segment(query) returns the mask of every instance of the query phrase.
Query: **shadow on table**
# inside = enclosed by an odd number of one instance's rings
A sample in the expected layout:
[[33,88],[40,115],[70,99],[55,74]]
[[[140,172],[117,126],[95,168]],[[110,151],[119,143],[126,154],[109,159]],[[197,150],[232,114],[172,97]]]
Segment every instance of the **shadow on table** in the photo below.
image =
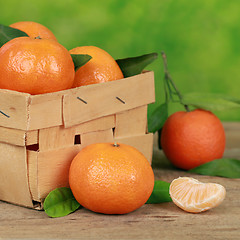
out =
[[154,135],[153,149],[152,166],[153,169],[161,169],[174,170],[178,170],[177,168],[173,166],[169,160],[167,159],[162,150],[159,149],[158,142],[158,135],[156,132]]
[[160,150],[156,147],[153,148],[152,166],[153,169],[159,169],[176,170],[180,170],[172,165],[172,164],[166,157],[162,150]]

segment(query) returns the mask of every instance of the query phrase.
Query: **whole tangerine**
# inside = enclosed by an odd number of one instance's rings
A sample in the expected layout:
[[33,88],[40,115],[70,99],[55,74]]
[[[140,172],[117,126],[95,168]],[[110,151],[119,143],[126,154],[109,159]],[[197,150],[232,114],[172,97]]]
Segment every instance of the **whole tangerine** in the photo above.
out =
[[17,22],[10,25],[10,27],[15,28],[24,32],[30,37],[34,38],[38,37],[47,39],[51,39],[57,41],[56,37],[55,36],[52,32],[52,31],[48,29],[48,28],[41,24],[36,22],[30,21],[20,21],[22,22]]
[[222,124],[220,120],[214,114],[209,111],[198,109],[188,112],[182,111],[176,112],[169,117],[166,121],[162,129],[161,138],[161,142],[162,148],[166,156],[176,167],[187,170],[194,168],[207,162],[211,161],[215,159],[222,158],[225,148],[225,132]]
[[111,55],[102,49],[94,46],[84,46],[80,47],[77,47],[73,49],[69,50],[71,54],[87,54],[91,56],[92,57],[89,62],[88,62],[77,70],[76,73],[74,82],[73,87],[78,87],[80,86],[93,84],[111,81],[116,80],[123,78],[123,74],[120,68],[117,63]]
[[67,89],[72,87],[75,75],[74,64],[68,50],[56,41],[48,39],[36,39],[28,37],[20,37],[11,40],[5,44],[0,49],[0,88],[13,90],[33,94],[39,94],[53,92]]
[[141,207],[148,199],[153,191],[154,183],[154,175],[151,166],[143,154],[133,147],[125,144],[101,143],[92,144],[82,149],[73,160],[70,167],[69,176],[69,184],[74,196],[79,203],[84,207],[95,212],[107,214],[125,214],[133,211]]

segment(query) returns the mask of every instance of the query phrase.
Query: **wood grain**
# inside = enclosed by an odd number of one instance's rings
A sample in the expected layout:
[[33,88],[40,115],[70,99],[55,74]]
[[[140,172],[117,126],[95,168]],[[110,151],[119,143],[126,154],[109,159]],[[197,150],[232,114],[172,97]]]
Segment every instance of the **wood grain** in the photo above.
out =
[[[172,240],[214,240],[240,240],[240,179],[231,179],[198,175],[192,174],[175,169],[164,156],[163,152],[157,149],[157,135],[154,136],[153,159],[152,164],[156,180],[163,180],[169,182],[180,176],[190,176],[204,182],[213,182],[221,184],[225,187],[227,192],[226,198],[220,206],[203,213],[197,214],[186,213],[174,205],[172,202],[159,204],[146,204],[139,209],[131,213],[124,215],[106,215],[94,213],[83,208],[65,217],[53,219],[48,217],[43,211],[38,211],[18,206],[0,201],[0,238],[6,239],[25,239],[29,238],[34,239],[110,239],[125,239]],[[225,153],[225,157],[233,157],[240,160],[240,149],[226,149]]]
[[192,214],[184,212],[172,203],[153,204],[145,205],[139,209],[131,213],[124,215],[106,215],[94,213],[83,208],[65,217],[53,219],[48,217],[43,211],[38,211],[16,206],[8,203],[0,202],[0,234],[1,238],[12,238],[16,239],[29,238],[34,239],[38,238],[43,239],[116,239],[142,239],[157,240],[162,239],[167,240],[171,239],[188,240],[213,240],[236,240],[240,239],[240,200],[239,202],[240,194],[240,179],[230,179],[189,174],[183,171],[175,170],[164,157],[162,153],[154,148],[153,166],[155,178],[167,181],[171,181],[178,176],[192,176],[204,182],[215,182],[224,185],[227,191],[226,200],[218,207],[201,214]]

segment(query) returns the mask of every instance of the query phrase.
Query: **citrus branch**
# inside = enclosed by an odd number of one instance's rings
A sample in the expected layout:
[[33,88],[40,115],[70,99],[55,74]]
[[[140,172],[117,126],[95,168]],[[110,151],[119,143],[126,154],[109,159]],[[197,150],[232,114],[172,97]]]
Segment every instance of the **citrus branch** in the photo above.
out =
[[[168,68],[167,62],[167,58],[165,52],[162,51],[161,53],[163,60],[164,66],[165,80],[169,82],[172,86],[174,88],[175,92],[178,96],[180,103],[183,105],[187,112],[191,111],[190,110],[188,106],[189,105],[184,104],[182,100],[183,100],[183,98],[180,92],[177,88],[169,73]],[[170,96],[172,93],[170,88],[169,86]]]

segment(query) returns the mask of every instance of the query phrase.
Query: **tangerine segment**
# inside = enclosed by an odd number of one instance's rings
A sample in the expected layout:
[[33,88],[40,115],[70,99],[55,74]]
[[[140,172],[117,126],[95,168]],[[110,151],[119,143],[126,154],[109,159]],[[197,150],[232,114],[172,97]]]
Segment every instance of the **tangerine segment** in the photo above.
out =
[[46,39],[51,39],[57,41],[56,37],[54,35],[48,28],[43,25],[36,22],[28,21],[20,21],[22,22],[17,22],[10,25],[10,27],[18,29],[28,34],[28,36],[34,38],[38,37]]
[[141,153],[136,149],[128,145],[123,144],[103,143],[98,143],[96,144],[91,144],[80,151],[73,160],[70,167],[69,176],[69,184],[74,196],[79,203],[86,208],[95,212],[107,214],[124,214],[135,210],[143,205],[147,201],[151,194],[154,186],[154,176],[153,171],[149,163],[142,153]]
[[80,46],[82,47],[77,47],[71,50],[70,51],[71,54],[87,54],[89,55],[93,58],[83,66],[77,70],[74,82],[73,87],[78,87],[80,86],[93,84],[106,82],[121,79],[124,77],[122,72],[120,68],[117,63],[111,55],[102,49],[94,46]]
[[206,211],[219,205],[224,199],[226,194],[226,190],[222,185],[214,183],[203,183],[193,178],[187,177],[180,177],[174,180],[173,180],[170,186],[169,192],[172,199],[175,204],[180,208],[188,212],[195,213]]

